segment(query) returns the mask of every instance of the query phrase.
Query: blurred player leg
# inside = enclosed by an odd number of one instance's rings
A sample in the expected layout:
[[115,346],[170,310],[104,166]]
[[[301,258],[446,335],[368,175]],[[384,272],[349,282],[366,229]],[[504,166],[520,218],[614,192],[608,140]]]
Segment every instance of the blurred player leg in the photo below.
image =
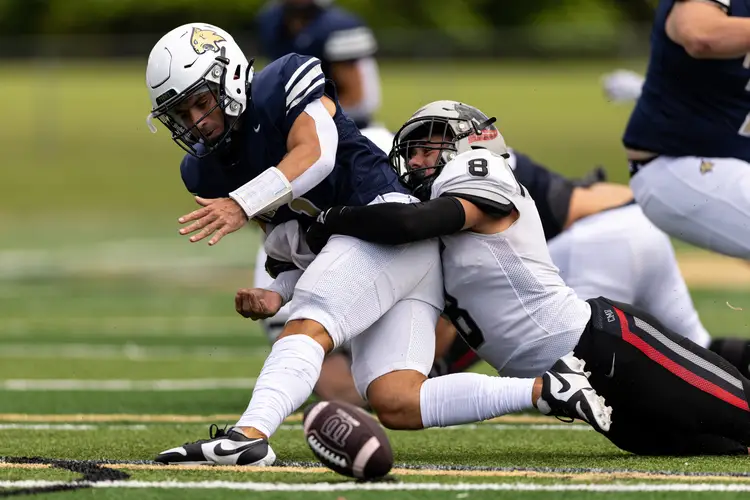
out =
[[702,347],[707,347],[711,339],[700,320],[677,264],[675,254],[668,237],[654,226],[643,214],[639,205],[633,204],[621,208],[610,210],[579,220],[568,229],[548,242],[552,259],[565,283],[573,289],[580,298],[587,299],[603,296],[615,300],[631,304],[659,319],[666,327],[685,336]]
[[744,161],[729,158],[667,157],[662,155],[639,169],[631,179],[630,185],[636,199],[642,207],[645,214],[652,222],[669,235],[700,247],[750,261],[750,164]]

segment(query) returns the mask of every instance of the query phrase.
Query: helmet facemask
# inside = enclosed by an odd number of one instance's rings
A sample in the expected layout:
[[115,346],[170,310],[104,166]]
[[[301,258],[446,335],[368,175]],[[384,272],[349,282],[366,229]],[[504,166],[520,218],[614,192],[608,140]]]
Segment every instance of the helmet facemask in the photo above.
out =
[[[167,91],[156,99],[157,107],[153,109],[148,118],[149,126],[154,133],[155,129],[152,122],[153,118],[159,119],[170,131],[172,139],[184,150],[195,157],[200,158],[207,156],[223,147],[227,144],[231,133],[237,126],[243,109],[242,104],[226,93],[225,81],[227,77],[227,61],[222,48],[221,55],[217,56],[215,64],[211,65],[201,78],[178,94],[173,90]],[[180,116],[177,110],[194,96],[198,96],[209,92],[214,101],[213,105],[198,119],[190,125],[186,124]],[[207,118],[218,109],[222,112],[224,129],[219,136],[209,138],[204,135],[199,126]]]
[[[415,196],[425,201],[429,199],[432,184],[447,163],[457,156],[458,152],[457,143],[471,135],[480,135],[485,128],[492,126],[496,118],[491,118],[481,124],[469,119],[438,117],[440,116],[425,116],[410,120],[404,124],[394,137],[393,147],[389,155],[389,162],[398,175],[401,182],[412,191]],[[409,164],[418,148],[424,154],[430,151],[437,151],[437,156],[434,165],[427,165],[414,167]]]

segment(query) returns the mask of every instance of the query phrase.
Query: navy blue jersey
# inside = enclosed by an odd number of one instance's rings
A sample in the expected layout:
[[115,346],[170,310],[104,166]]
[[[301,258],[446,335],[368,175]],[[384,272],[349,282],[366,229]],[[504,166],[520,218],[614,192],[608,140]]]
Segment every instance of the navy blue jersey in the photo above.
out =
[[408,192],[399,182],[384,153],[360,133],[356,126],[342,111],[335,97],[335,89],[324,78],[318,58],[290,54],[273,62],[255,75],[252,81],[248,109],[242,114],[242,120],[227,149],[200,159],[187,154],[181,164],[182,179],[190,193],[207,198],[224,197],[269,168],[278,165],[286,154],[287,137],[294,122],[308,104],[326,95],[335,101],[337,110],[333,119],[337,128],[339,139],[334,169],[324,180],[301,197],[271,213],[258,217],[275,225],[293,219],[308,222],[321,211],[336,205],[366,205],[378,195],[393,192]]
[[262,11],[257,18],[258,30],[262,53],[271,59],[276,59],[290,53],[296,53],[313,56],[321,60],[324,74],[330,77],[330,64],[334,62],[351,61],[373,56],[377,49],[376,41],[371,31],[355,16],[336,7],[322,8],[313,19],[295,36],[290,34],[284,24],[284,6],[277,3],[271,5]]
[[573,182],[537,163],[529,157],[516,151],[512,151],[509,163],[518,182],[526,188],[537,207],[539,213],[546,239],[548,240],[556,236],[563,231],[568,214],[574,186]]
[[[622,141],[626,147],[672,156],[728,157],[750,161],[750,122],[747,118],[750,111],[750,69],[743,58],[719,60],[695,59],[688,55],[684,48],[671,40],[666,34],[666,20],[676,0],[660,0],[651,37],[651,55],[643,91],[632,114]],[[750,0],[731,0],[728,16],[750,17]],[[727,4],[730,0],[714,0],[718,5]]]

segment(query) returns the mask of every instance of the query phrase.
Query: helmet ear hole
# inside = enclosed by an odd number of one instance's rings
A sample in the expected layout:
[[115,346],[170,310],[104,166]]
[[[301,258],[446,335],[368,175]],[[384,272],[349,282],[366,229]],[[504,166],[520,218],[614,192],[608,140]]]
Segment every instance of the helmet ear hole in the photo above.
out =
[[239,80],[241,76],[241,65],[238,64],[236,67],[235,72],[233,78],[233,80]]

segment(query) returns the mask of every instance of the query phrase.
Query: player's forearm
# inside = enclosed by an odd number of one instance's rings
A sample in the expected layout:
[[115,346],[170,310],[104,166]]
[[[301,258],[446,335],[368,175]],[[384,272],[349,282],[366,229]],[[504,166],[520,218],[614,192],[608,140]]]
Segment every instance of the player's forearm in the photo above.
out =
[[330,174],[334,167],[338,142],[338,133],[330,113],[321,100],[316,100],[308,105],[292,126],[287,142],[288,153],[276,167],[271,167],[229,195],[243,208],[249,219],[275,209],[303,195],[320,183]]
[[402,244],[452,234],[462,230],[465,220],[464,208],[456,198],[445,197],[423,203],[408,204],[402,203],[384,203],[359,207],[346,207],[342,210],[333,211],[325,217],[325,225],[330,233],[348,235],[367,241],[383,244]]
[[632,192],[628,186],[614,183],[596,183],[586,188],[580,187],[574,188],[570,198],[570,203],[567,217],[564,228],[567,228],[576,221],[583,218],[603,211],[609,209],[621,206],[633,200],[633,196]]
[[750,18],[730,17],[717,6],[711,3],[702,1],[689,0],[676,3],[667,21],[666,28],[668,36],[675,42],[679,44],[693,57],[699,59],[730,59],[744,56],[750,52]]

